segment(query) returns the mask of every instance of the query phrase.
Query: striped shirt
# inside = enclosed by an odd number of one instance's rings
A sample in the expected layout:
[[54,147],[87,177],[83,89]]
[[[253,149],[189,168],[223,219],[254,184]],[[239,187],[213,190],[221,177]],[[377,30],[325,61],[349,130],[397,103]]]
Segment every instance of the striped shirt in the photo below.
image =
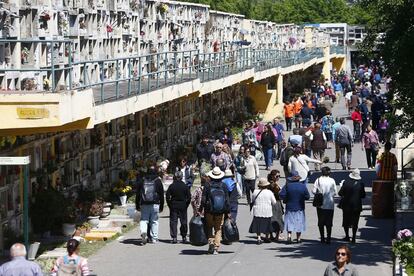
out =
[[397,173],[397,167],[398,163],[396,157],[393,153],[389,152],[383,152],[377,162],[380,166],[378,172],[377,171],[377,176],[379,180],[396,180],[397,176],[396,171]]

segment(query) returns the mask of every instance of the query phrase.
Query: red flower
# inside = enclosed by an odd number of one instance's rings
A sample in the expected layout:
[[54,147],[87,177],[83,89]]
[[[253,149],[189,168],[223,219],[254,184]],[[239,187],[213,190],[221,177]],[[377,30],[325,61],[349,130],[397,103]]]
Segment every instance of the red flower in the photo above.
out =
[[106,28],[107,32],[110,33],[114,30],[113,29],[111,25],[107,25]]

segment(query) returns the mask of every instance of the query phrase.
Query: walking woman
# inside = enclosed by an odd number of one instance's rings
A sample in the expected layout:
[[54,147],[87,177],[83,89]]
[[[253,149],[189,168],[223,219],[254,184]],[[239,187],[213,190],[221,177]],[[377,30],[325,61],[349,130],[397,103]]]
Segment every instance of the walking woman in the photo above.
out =
[[366,195],[364,185],[361,181],[361,178],[359,169],[355,169],[349,174],[349,178],[345,180],[338,194],[341,198],[339,207],[343,210],[343,220],[342,225],[344,229],[345,233],[344,241],[349,241],[349,228],[352,228],[352,243],[356,243],[356,234],[358,229],[358,225],[361,211],[362,211],[362,200]]
[[306,230],[305,207],[305,200],[308,200],[310,197],[307,187],[301,181],[301,177],[297,173],[293,173],[293,175],[287,179],[287,183],[282,189],[280,193],[280,198],[284,201],[286,205],[285,222],[284,228],[288,233],[287,242],[290,243],[292,242],[292,237],[291,239],[292,232],[296,232],[297,242],[301,244],[301,234]]
[[372,169],[376,166],[376,161],[379,149],[379,139],[377,133],[373,130],[371,125],[368,125],[366,131],[363,136],[362,143],[362,147],[363,151],[365,149],[368,168]]
[[334,262],[328,265],[324,273],[324,276],[339,276],[343,275],[344,276],[357,276],[359,275],[357,270],[356,267],[351,264],[351,252],[349,248],[345,245],[341,245],[336,249],[334,258],[336,258]]
[[323,163],[319,160],[314,159],[310,158],[302,153],[302,149],[301,147],[298,147],[294,148],[294,155],[289,158],[288,168],[291,175],[296,174],[300,176],[300,182],[305,182],[306,185],[307,183],[308,174],[310,170],[310,169],[308,165],[309,162],[314,163],[321,164]]
[[266,131],[262,133],[261,137],[261,141],[260,141],[264,155],[265,160],[266,170],[270,170],[269,169],[273,164],[273,150],[275,143],[276,145],[276,140],[275,136],[273,132],[272,126],[268,124],[267,126],[266,124]]
[[[80,247],[79,249],[80,242],[75,239],[70,239],[67,243],[67,255],[58,258],[56,261],[51,273],[51,276],[56,276],[61,271],[68,274],[73,274],[85,276],[90,275],[90,272],[88,266],[87,259],[79,256]],[[77,268],[72,268],[75,264]],[[75,270],[75,273],[72,272]]]
[[[268,188],[271,184],[264,178],[259,178],[258,188],[254,192],[252,196],[252,206],[253,220],[251,224],[249,229],[249,233],[256,233],[257,237],[257,245],[263,244],[262,235],[269,236],[272,231],[271,219],[272,215],[272,205],[276,205],[276,200],[274,195]],[[266,239],[265,242],[270,242],[270,240]]]
[[245,195],[244,177],[245,171],[246,173],[246,168],[244,160],[245,150],[245,146],[243,145],[241,145],[239,149],[239,153],[238,154],[235,158],[234,161],[235,169],[235,173],[237,185],[241,188],[243,196]]
[[[337,193],[335,180],[329,176],[331,171],[329,167],[322,167],[321,171],[322,175],[315,182],[312,192],[313,194],[320,193],[323,195],[323,205],[317,208],[318,226],[321,238],[321,243],[325,243],[330,244],[331,240],[332,225],[334,210],[334,197]],[[325,226],[327,235],[325,240]]]
[[[275,197],[276,201],[276,204],[272,206],[272,216],[271,220],[272,226],[272,233],[270,234],[271,238],[272,239],[276,242],[280,241],[279,240],[280,233],[282,233],[284,228],[284,223],[283,219],[284,211],[283,205],[280,199],[279,194],[279,193],[281,189],[278,183],[280,178],[280,171],[278,170],[273,170],[268,174],[267,178],[270,184],[270,189],[273,193]],[[272,235],[273,231],[275,233],[275,237],[273,239]]]

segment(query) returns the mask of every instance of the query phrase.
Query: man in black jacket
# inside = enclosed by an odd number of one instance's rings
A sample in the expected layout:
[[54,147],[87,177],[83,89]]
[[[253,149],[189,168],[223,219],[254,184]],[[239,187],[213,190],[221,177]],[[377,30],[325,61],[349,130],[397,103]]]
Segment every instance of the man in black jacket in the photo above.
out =
[[[136,209],[141,212],[140,229],[142,240],[142,244],[145,245],[148,241],[155,244],[158,240],[158,225],[159,213],[163,211],[164,203],[164,192],[163,185],[160,178],[157,174],[157,171],[154,166],[151,166],[148,171],[146,176],[138,181],[137,185],[136,204]],[[148,240],[147,230],[149,224],[151,239]]]
[[214,151],[214,147],[211,142],[210,144],[209,138],[207,134],[204,134],[202,139],[200,143],[196,146],[196,153],[199,167],[204,162],[209,162],[211,156]]
[[187,239],[186,239],[188,227],[187,224],[187,209],[191,201],[191,194],[189,188],[182,180],[183,178],[183,174],[180,170],[175,173],[173,182],[167,190],[166,194],[166,198],[167,204],[170,210],[170,234],[172,239],[172,243],[175,244],[177,243],[177,231],[178,217],[180,220],[180,233],[182,237],[182,242],[186,243]]
[[[225,174],[221,171],[219,167],[214,167],[214,169],[207,174],[211,180],[210,182],[205,185],[202,195],[201,203],[199,211],[201,214],[204,209],[204,211],[206,222],[206,233],[208,237],[209,248],[207,253],[217,255],[221,239],[221,229],[224,222],[225,215],[232,217],[229,213],[230,209],[228,189],[222,180]],[[214,228],[214,234],[212,233]]]

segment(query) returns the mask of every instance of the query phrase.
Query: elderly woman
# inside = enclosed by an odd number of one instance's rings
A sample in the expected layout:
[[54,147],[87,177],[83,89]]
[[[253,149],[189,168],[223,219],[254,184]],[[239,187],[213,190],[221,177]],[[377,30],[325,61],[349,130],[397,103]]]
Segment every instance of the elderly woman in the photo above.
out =
[[345,245],[341,245],[336,249],[334,258],[336,258],[334,262],[328,265],[324,273],[324,276],[341,276],[339,275],[348,276],[357,276],[359,275],[357,269],[351,263],[351,252],[349,248]]
[[[331,240],[332,225],[334,210],[334,197],[337,193],[336,188],[336,184],[334,179],[330,177],[330,172],[331,172],[329,167],[322,167],[321,171],[322,175],[315,181],[314,186],[312,192],[313,194],[320,193],[323,195],[323,201],[322,206],[318,207],[317,208],[318,225],[321,238],[321,243],[325,243],[330,244]],[[327,236],[326,241],[325,239],[324,230],[326,226]]]
[[287,183],[282,189],[279,195],[286,204],[285,223],[284,228],[288,233],[287,242],[290,243],[292,242],[291,236],[292,232],[296,232],[297,242],[301,244],[301,234],[306,230],[305,207],[305,200],[308,200],[310,197],[307,187],[301,183],[301,177],[296,172],[292,176],[287,179]]
[[[253,192],[252,199],[252,206],[253,220],[251,224],[249,229],[249,233],[256,233],[257,237],[257,244],[259,245],[263,243],[261,235],[263,234],[267,236],[272,232],[271,220],[272,214],[272,205],[276,205],[276,200],[272,191],[269,190],[270,183],[264,178],[259,178],[258,188]],[[270,242],[267,238],[265,242]]]
[[355,169],[349,174],[349,178],[345,180],[338,194],[341,196],[340,207],[343,212],[343,221],[342,225],[345,232],[345,236],[344,240],[349,241],[349,228],[352,227],[352,243],[356,243],[356,234],[358,229],[358,225],[361,211],[362,211],[362,200],[366,195],[364,185],[361,181],[361,178],[359,169]]
[[315,163],[319,164],[323,163],[319,160],[313,159],[309,157],[304,154],[302,154],[302,149],[301,147],[298,147],[294,148],[294,155],[289,158],[288,169],[291,175],[296,175],[296,174],[300,176],[300,182],[304,182],[306,185],[307,183],[308,174],[310,170],[308,163]]

